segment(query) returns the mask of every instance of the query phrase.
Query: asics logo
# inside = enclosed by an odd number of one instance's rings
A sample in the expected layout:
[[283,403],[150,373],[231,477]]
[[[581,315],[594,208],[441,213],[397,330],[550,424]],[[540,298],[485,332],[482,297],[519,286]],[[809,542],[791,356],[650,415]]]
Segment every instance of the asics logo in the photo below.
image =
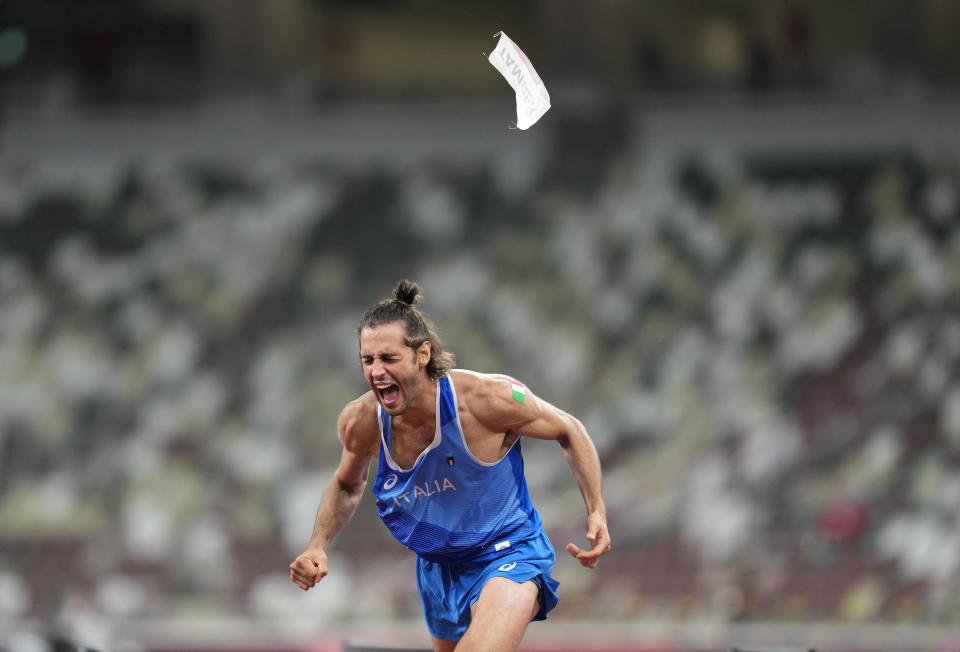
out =
[[511,562],[513,563],[506,563],[501,565],[498,569],[500,571],[507,572],[513,570],[516,566],[516,562]]
[[384,481],[383,488],[388,490],[393,488],[396,484],[398,480],[397,474],[392,474]]

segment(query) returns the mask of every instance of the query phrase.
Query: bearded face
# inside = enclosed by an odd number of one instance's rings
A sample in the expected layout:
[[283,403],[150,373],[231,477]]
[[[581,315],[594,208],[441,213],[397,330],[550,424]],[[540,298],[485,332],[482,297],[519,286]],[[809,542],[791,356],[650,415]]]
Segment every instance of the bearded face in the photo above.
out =
[[425,371],[430,358],[430,342],[425,342],[415,351],[406,345],[404,325],[401,321],[372,327],[364,327],[360,334],[360,359],[364,376],[377,397],[385,412],[391,416],[402,414],[413,405],[423,386],[429,379]]

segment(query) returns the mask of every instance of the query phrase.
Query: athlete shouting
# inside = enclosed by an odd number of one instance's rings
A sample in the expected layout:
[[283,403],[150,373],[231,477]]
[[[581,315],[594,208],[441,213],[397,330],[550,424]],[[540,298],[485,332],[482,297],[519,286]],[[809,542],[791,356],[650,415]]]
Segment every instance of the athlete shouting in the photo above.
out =
[[435,651],[516,650],[530,621],[544,619],[557,603],[557,582],[550,576],[556,556],[526,489],[520,440],[522,436],[557,441],[585,500],[587,550],[570,543],[565,549],[585,567],[594,568],[611,546],[601,488],[601,465],[595,448],[581,421],[536,396],[522,384],[506,376],[454,369],[454,356],[445,349],[430,320],[414,305],[422,298],[419,285],[404,279],[395,285],[393,298],[378,302],[363,315],[358,328],[360,365],[371,390],[344,407],[337,426],[343,449],[340,463],[322,497],[310,543],[290,566],[291,580],[306,591],[328,574],[326,548],[354,514],[367,484],[371,459],[380,457],[373,485],[379,515],[395,538],[416,553],[417,581],[421,602]]

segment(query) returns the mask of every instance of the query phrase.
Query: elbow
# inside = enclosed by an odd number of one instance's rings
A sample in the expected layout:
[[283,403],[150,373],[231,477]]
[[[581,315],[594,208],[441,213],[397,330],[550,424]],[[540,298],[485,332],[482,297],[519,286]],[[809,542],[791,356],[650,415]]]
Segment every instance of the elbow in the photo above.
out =
[[333,489],[342,496],[349,498],[357,498],[363,495],[367,482],[367,477],[353,478],[345,478],[338,474],[334,474],[331,483]]
[[352,498],[357,498],[362,495],[366,487],[366,480],[359,481],[350,483],[339,481],[339,489],[342,494]]
[[564,451],[570,451],[578,442],[589,441],[589,437],[585,428],[580,420],[570,415],[567,415],[564,431],[557,438],[558,443]]

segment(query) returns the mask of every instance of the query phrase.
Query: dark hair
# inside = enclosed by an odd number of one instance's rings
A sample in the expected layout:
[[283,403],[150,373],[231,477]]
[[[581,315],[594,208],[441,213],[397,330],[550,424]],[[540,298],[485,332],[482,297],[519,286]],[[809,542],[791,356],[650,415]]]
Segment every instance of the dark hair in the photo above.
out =
[[423,296],[420,286],[415,282],[402,278],[393,288],[393,299],[384,299],[375,304],[364,313],[357,328],[357,336],[364,329],[397,322],[403,322],[405,327],[405,344],[415,351],[426,341],[431,342],[431,356],[427,366],[428,375],[433,379],[439,379],[455,366],[455,357],[451,352],[445,351],[441,340],[433,324],[414,304],[419,303]]

